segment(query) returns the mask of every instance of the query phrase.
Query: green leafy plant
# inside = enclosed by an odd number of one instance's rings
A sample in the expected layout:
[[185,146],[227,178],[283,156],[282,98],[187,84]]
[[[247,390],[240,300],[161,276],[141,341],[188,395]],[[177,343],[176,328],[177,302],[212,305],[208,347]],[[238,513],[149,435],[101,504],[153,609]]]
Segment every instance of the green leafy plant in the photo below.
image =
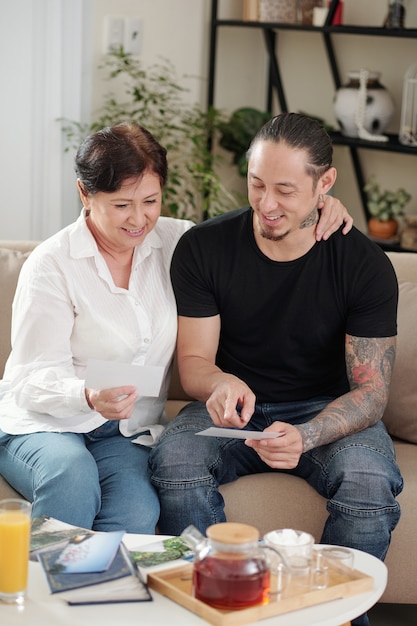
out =
[[233,112],[228,120],[219,122],[220,138],[219,145],[225,149],[233,153],[233,163],[237,166],[239,174],[244,178],[247,173],[247,168],[246,153],[249,147],[251,141],[258,130],[271,118],[271,114],[251,107],[242,107]]
[[402,188],[398,188],[395,192],[386,190],[382,191],[374,176],[372,176],[364,187],[368,199],[367,204],[370,215],[381,221],[386,221],[403,216],[405,207],[411,199],[411,195]]
[[181,83],[172,64],[165,60],[144,70],[139,59],[119,48],[110,52],[99,69],[105,70],[107,79],[111,83],[123,81],[124,98],[116,97],[113,91],[107,94],[102,105],[91,124],[84,124],[71,120],[60,120],[68,148],[77,146],[88,134],[123,121],[134,121],[147,128],[167,150],[169,169],[168,181],[164,193],[164,212],[172,216],[189,218],[197,221],[230,210],[238,205],[237,197],[222,184],[218,171],[223,158],[210,149],[225,118],[223,113],[215,108],[205,111],[198,104],[190,105],[185,98],[186,89]]

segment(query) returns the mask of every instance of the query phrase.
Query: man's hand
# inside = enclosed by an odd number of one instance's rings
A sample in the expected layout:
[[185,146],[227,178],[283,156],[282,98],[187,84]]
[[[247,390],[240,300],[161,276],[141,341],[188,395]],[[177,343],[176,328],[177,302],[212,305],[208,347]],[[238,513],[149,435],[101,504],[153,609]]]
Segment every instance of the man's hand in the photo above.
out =
[[326,240],[335,232],[336,232],[344,222],[345,225],[341,233],[346,234],[351,230],[353,223],[353,219],[347,211],[343,204],[337,199],[328,195],[324,195],[322,201],[319,201],[318,208],[321,209],[321,215],[318,223],[316,227],[316,240],[320,241],[321,239]]
[[85,389],[85,394],[87,402],[91,409],[95,410],[108,420],[121,420],[128,419],[131,415],[134,409],[135,402],[138,396],[134,386],[123,386],[105,390]]
[[249,439],[245,440],[245,444],[255,450],[263,462],[273,469],[294,469],[298,464],[300,457],[303,452],[303,443],[301,435],[297,427],[283,422],[275,422],[264,431],[266,432],[279,432],[284,434],[278,438],[257,440]]
[[255,396],[248,386],[242,381],[234,376],[226,374],[222,375],[222,379],[220,383],[216,385],[214,390],[206,402],[207,409],[215,425],[222,427],[232,427],[243,428],[249,421],[253,414],[255,406]]

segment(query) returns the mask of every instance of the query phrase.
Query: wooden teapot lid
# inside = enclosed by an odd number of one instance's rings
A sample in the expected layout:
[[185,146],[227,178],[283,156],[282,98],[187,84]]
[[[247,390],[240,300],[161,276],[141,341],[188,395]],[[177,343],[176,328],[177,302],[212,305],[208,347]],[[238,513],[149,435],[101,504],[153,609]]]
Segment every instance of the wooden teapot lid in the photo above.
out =
[[216,542],[220,543],[235,544],[233,545],[257,542],[259,539],[259,532],[255,527],[240,523],[225,522],[208,526],[206,533],[208,538]]

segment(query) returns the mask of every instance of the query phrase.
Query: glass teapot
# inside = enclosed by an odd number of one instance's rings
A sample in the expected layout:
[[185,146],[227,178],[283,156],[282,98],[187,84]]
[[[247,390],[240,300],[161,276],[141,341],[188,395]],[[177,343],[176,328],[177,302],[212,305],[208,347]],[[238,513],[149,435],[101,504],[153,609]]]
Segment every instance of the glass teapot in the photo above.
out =
[[260,604],[267,604],[271,598],[271,569],[277,574],[284,572],[284,576],[277,576],[283,581],[289,570],[279,552],[270,547],[259,544],[259,533],[257,529],[247,524],[226,522],[208,526],[206,539],[193,525],[186,528],[180,536],[195,554],[193,573],[193,593],[194,597],[215,608],[224,610],[241,609]]

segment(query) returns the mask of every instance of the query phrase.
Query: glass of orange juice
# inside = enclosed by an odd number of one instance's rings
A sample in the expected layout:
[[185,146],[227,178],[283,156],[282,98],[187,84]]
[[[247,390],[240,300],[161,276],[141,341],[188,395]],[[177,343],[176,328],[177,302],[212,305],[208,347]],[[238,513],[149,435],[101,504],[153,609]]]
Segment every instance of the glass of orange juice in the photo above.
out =
[[26,594],[30,543],[31,519],[31,504],[23,500],[17,499],[5,499],[0,501],[0,601],[10,603],[23,603]]

